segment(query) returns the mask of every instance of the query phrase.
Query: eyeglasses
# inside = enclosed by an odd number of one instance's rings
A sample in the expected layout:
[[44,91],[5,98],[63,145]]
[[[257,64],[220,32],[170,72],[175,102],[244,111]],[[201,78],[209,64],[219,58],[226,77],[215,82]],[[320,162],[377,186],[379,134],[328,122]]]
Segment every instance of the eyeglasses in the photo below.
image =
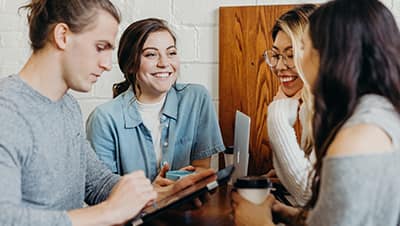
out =
[[275,68],[277,65],[280,59],[282,59],[284,65],[289,69],[291,69],[295,67],[295,66],[292,53],[283,53],[281,54],[271,50],[266,50],[263,55],[264,58],[266,63],[272,68]]

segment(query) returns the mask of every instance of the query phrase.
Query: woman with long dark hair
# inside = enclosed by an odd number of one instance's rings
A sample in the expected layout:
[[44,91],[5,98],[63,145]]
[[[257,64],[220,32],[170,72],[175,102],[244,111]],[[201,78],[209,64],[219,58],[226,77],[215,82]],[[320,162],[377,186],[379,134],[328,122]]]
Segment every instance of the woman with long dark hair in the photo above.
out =
[[309,34],[304,37],[304,49],[303,68],[308,82],[314,87],[315,99],[315,113],[313,123],[317,162],[313,182],[313,195],[309,205],[314,209],[309,219],[311,225],[399,225],[400,199],[394,192],[400,190],[399,170],[400,150],[400,62],[398,58],[400,51],[400,34],[392,13],[378,0],[358,0],[350,1],[338,0],[324,5],[311,16]]
[[[382,3],[376,0],[337,0],[322,5],[310,17],[309,30],[303,38],[304,50],[302,66],[307,82],[313,87],[315,112],[313,122],[313,131],[317,158],[313,174],[312,197],[306,209],[302,211],[287,207],[275,202],[271,196],[263,204],[275,211],[285,212],[286,216],[295,225],[370,225],[400,225],[400,196],[396,195],[400,188],[400,67],[398,56],[400,52],[400,33],[392,14]],[[272,225],[271,219],[266,218],[262,223]],[[307,208],[310,212],[307,218]],[[246,217],[252,219],[249,213]]]

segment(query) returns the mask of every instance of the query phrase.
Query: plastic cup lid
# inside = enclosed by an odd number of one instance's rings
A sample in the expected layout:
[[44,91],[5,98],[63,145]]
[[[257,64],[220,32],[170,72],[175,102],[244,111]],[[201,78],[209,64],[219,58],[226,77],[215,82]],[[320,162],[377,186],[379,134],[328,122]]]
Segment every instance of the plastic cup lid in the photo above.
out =
[[271,188],[272,186],[272,184],[267,177],[263,176],[244,176],[246,177],[242,177],[238,178],[234,184],[235,187],[238,188]]

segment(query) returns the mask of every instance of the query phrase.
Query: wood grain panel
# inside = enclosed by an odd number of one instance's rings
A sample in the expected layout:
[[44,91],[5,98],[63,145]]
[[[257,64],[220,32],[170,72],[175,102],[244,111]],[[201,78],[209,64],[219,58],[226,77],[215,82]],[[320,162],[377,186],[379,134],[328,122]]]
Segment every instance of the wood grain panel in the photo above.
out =
[[220,7],[219,13],[219,117],[223,138],[226,145],[233,145],[235,111],[239,110],[249,115],[252,121],[250,139],[250,152],[249,175],[257,175],[267,172],[272,166],[271,151],[267,134],[267,125],[266,120],[268,104],[272,101],[279,85],[279,81],[275,77],[264,62],[263,53],[266,49],[272,46],[271,30],[275,21],[280,15],[295,6],[291,5],[277,5],[273,6],[226,7]]

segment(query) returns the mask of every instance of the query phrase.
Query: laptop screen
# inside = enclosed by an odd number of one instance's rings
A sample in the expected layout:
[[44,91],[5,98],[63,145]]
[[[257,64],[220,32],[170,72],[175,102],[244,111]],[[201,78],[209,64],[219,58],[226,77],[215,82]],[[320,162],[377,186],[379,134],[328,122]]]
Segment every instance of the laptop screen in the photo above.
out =
[[235,121],[234,142],[234,161],[235,171],[232,177],[232,181],[235,182],[238,177],[247,176],[248,167],[249,151],[250,127],[250,123],[251,121],[249,116],[239,111],[236,111]]

